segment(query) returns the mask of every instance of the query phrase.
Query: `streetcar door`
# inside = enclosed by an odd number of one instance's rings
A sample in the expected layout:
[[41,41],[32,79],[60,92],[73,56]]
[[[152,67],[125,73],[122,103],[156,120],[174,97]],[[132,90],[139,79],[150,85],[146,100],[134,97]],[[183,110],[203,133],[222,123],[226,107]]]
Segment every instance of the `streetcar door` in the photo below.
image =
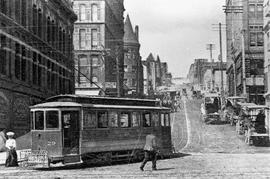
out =
[[66,155],[78,155],[79,153],[79,139],[80,135],[79,118],[79,110],[74,110],[70,111],[62,111],[62,122],[63,140],[63,154]]

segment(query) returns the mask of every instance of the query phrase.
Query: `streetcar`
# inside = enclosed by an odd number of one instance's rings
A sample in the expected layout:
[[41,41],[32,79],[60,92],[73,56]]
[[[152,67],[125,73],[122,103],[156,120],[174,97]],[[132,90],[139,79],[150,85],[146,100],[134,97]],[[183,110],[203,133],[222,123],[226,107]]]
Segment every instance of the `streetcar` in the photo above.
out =
[[171,128],[170,125],[170,108],[160,107],[160,102],[156,100],[133,99],[89,96],[77,95],[59,95],[48,99],[45,103],[38,104],[31,107],[32,144],[31,151],[27,158],[27,165],[45,167],[61,162],[64,164],[81,162],[88,163],[110,163],[114,161],[129,160],[141,160],[143,156],[143,149],[145,142],[145,137],[152,132],[157,136],[160,154],[164,156],[172,154]]

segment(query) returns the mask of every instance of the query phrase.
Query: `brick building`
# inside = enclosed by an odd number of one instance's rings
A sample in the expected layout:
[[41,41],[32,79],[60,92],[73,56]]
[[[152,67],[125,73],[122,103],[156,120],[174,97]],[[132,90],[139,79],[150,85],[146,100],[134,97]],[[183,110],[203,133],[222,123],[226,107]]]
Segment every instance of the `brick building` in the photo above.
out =
[[73,50],[72,39],[74,22],[77,18],[72,9],[71,1],[65,0],[57,0],[59,1],[49,0],[45,1],[41,0],[18,0],[14,1],[8,0],[0,0],[0,128],[4,128],[15,131],[17,135],[22,135],[30,130],[30,125],[29,106],[38,103],[46,98],[54,95],[74,92],[74,66],[72,50]]
[[[246,95],[249,100],[247,101],[264,104],[264,43],[263,20],[263,0],[247,0],[243,1],[235,0],[226,0],[226,6],[225,11],[226,15],[227,35],[227,63],[228,61],[227,71],[228,91],[229,95]],[[243,65],[243,61],[245,64],[245,73],[243,73]]]
[[105,92],[105,95],[114,96],[122,96],[123,94],[124,60],[123,47],[124,26],[123,15],[124,9],[123,0],[74,0],[73,8],[78,17],[78,21],[76,21],[74,28],[74,34],[75,64],[78,71],[76,75],[76,93],[91,94],[97,95],[101,91]]
[[125,34],[124,35],[124,86],[126,94],[131,94],[131,96],[135,96],[140,97],[143,95],[143,70],[141,58],[140,53],[139,32],[139,28],[137,25],[135,28],[135,33],[134,31],[130,20],[129,15],[127,15],[124,27]]

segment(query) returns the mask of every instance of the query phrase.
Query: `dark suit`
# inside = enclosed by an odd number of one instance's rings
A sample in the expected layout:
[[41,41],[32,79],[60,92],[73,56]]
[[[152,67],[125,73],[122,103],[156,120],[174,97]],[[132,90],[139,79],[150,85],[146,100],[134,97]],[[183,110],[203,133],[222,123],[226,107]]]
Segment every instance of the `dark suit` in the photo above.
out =
[[157,146],[156,137],[152,134],[150,134],[146,136],[146,142],[144,147],[145,155],[145,156],[140,168],[143,170],[144,167],[146,163],[150,160],[152,160],[152,169],[156,169],[157,153]]

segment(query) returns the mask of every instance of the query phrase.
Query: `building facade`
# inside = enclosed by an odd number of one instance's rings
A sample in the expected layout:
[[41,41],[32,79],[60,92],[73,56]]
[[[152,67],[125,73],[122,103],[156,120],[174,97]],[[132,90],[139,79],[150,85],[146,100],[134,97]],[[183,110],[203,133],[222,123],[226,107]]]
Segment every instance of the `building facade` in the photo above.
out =
[[76,92],[86,94],[93,94],[97,95],[101,90],[104,95],[115,96],[123,96],[124,62],[123,46],[124,26],[123,15],[124,9],[123,0],[73,0],[73,8],[78,17],[74,27],[74,35],[75,63],[77,71],[76,76]]
[[25,134],[30,130],[30,114],[29,106],[37,103],[48,97],[59,94],[66,94],[74,93],[74,74],[73,47],[72,43],[73,33],[73,24],[77,17],[73,11],[71,2],[67,0],[57,0],[59,1],[49,0],[45,1],[41,0],[18,0],[14,1],[8,0],[0,0],[0,128],[4,128],[15,131],[18,136]]
[[166,62],[161,62],[160,58],[161,57],[157,56],[156,60],[151,52],[150,54],[144,62],[143,60],[143,64],[146,68],[145,73],[147,74],[143,74],[146,76],[145,88],[144,93],[150,95],[150,96],[155,94],[157,92],[158,88],[158,87],[165,86],[167,87],[172,85],[172,74],[168,72],[168,66]]
[[235,95],[241,96],[242,95],[247,97],[249,102],[254,102],[260,104],[264,104],[264,44],[263,21],[263,0],[247,0],[243,1],[233,0],[227,0],[226,3],[225,14],[226,12],[227,34],[227,60],[228,64],[227,69],[228,93],[230,96]]
[[130,19],[129,15],[127,15],[124,26],[124,33],[125,31],[124,38],[124,83],[125,95],[136,97],[141,97],[143,94],[143,68],[140,53],[139,32],[139,28],[137,25],[135,28],[135,32],[134,32]]
[[227,85],[226,80],[226,76],[224,71],[226,70],[227,63],[223,62],[224,63],[218,62],[210,62],[209,63],[207,59],[195,59],[193,64],[191,64],[189,72],[187,77],[189,81],[193,86],[195,90],[202,90],[207,91],[214,90],[218,92],[221,91],[221,70],[223,73],[223,90],[225,90]]
[[264,39],[265,44],[264,49],[264,57],[265,55],[264,63],[265,81],[265,93],[266,91],[265,97],[266,103],[269,107],[270,105],[270,68],[270,1],[268,0],[266,0],[264,6],[264,34],[265,32]]

